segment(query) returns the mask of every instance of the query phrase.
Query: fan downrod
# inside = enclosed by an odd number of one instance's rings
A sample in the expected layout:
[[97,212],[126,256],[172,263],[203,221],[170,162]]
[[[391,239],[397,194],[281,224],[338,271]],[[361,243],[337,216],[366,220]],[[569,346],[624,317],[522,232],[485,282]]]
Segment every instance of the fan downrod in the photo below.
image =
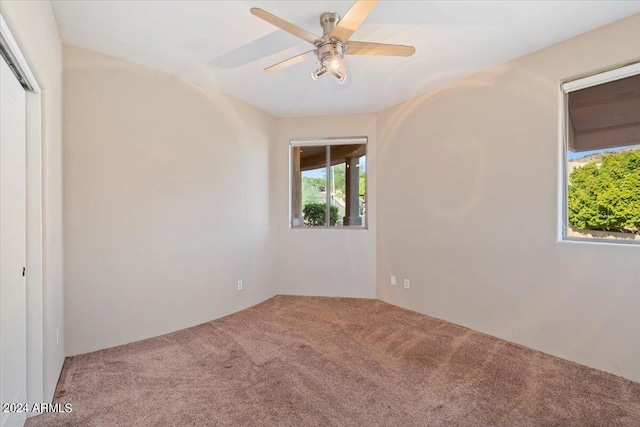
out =
[[320,24],[323,29],[323,37],[328,36],[335,27],[341,18],[339,14],[331,12],[326,12],[321,15],[320,20]]

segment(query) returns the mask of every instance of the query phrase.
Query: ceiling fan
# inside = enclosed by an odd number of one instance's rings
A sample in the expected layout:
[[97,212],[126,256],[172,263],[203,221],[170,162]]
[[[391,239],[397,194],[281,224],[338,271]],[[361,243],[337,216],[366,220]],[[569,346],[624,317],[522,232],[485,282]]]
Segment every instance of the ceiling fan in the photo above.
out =
[[347,77],[344,55],[402,56],[408,57],[415,53],[415,48],[411,46],[355,41],[349,41],[352,35],[366,18],[380,0],[357,0],[344,17],[332,12],[323,13],[320,18],[320,24],[323,30],[323,36],[317,36],[260,8],[251,8],[252,14],[310,43],[314,45],[313,49],[265,68],[267,72],[279,70],[301,62],[309,58],[312,52],[321,66],[311,73],[312,80],[316,80],[322,75],[328,72],[334,76],[339,83],[346,83]]

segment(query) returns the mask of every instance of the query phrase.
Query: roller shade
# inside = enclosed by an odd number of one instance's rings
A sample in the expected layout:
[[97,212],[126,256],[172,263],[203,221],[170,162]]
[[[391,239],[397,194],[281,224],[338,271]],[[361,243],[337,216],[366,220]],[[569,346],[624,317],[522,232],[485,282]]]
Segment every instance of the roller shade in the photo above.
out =
[[[587,87],[579,88],[578,81],[566,83],[563,88],[567,92],[568,122],[568,146],[571,151],[577,152],[640,144],[640,74],[602,83],[602,77],[599,83],[597,75],[580,80],[585,84],[592,84]],[[640,73],[640,68],[636,71]]]
[[353,137],[347,137],[325,138],[296,138],[290,140],[290,145],[293,146],[335,145],[367,144],[367,136],[355,136]]

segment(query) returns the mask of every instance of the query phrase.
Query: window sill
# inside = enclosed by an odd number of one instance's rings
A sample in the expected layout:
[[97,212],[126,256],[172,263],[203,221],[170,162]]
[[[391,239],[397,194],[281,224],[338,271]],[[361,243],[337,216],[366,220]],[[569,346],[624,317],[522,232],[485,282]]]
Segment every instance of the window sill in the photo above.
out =
[[363,231],[368,231],[368,226],[353,226],[331,227],[302,227],[298,226],[296,227],[289,225],[289,229],[292,230],[340,230]]
[[621,239],[617,240],[600,238],[590,238],[568,237],[562,237],[557,243],[564,244],[591,244],[611,246],[617,246],[640,247],[640,240],[625,240]]

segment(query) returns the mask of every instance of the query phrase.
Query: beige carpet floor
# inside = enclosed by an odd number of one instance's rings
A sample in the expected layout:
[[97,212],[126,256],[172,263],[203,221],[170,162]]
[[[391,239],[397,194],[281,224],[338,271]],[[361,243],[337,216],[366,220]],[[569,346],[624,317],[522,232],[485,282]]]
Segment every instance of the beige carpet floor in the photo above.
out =
[[308,297],[277,296],[259,305],[224,318],[164,336],[66,359],[53,402],[73,404],[73,412],[41,415],[30,419],[26,426],[464,426],[640,426],[640,384],[538,352],[455,325],[374,300]]

